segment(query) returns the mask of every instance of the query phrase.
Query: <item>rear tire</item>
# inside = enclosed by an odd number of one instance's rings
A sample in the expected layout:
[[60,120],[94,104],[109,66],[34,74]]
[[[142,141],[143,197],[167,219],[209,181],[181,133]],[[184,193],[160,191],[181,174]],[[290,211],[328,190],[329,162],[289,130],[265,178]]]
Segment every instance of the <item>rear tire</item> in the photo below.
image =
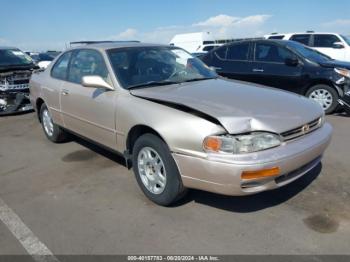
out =
[[133,148],[133,169],[137,181],[144,194],[152,201],[157,204],[164,206],[168,206],[183,197],[186,193],[186,189],[182,183],[181,177],[176,164],[166,144],[158,137],[152,134],[145,134],[138,138]]
[[54,123],[52,119],[51,114],[45,104],[42,104],[41,108],[40,109],[40,119],[44,133],[49,140],[55,143],[58,143],[66,141],[68,136],[66,132],[59,126]]
[[337,91],[332,87],[328,85],[322,84],[317,85],[313,86],[307,91],[306,96],[307,97],[319,103],[323,108],[326,114],[330,114],[334,112],[337,109],[339,96]]

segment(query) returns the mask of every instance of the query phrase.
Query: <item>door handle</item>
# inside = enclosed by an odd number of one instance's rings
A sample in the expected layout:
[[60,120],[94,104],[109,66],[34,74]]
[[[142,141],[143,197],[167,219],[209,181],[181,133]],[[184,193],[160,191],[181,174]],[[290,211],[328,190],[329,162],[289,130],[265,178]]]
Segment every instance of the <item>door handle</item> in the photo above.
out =
[[264,72],[264,69],[254,69],[251,71],[256,72]]
[[69,91],[65,89],[63,89],[61,93],[63,93],[61,94],[65,96],[69,94]]

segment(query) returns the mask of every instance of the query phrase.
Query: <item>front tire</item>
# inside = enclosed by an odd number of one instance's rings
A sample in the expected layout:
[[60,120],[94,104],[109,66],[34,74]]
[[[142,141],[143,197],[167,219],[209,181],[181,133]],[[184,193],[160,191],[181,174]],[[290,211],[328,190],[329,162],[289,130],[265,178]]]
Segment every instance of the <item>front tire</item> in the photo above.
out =
[[328,85],[320,84],[321,85],[316,85],[312,87],[307,91],[306,96],[307,97],[317,102],[321,105],[324,110],[326,114],[330,114],[334,112],[336,109],[338,105],[338,100],[339,96],[337,91],[332,87]]
[[145,195],[152,201],[163,206],[167,206],[173,203],[183,197],[186,191],[182,183],[181,177],[176,164],[166,144],[158,137],[152,134],[145,134],[138,138],[133,149],[133,168],[137,182]]
[[67,140],[67,133],[59,126],[54,123],[52,119],[51,114],[45,104],[42,104],[41,108],[40,109],[40,119],[44,133],[49,140],[55,143],[58,143],[63,142]]

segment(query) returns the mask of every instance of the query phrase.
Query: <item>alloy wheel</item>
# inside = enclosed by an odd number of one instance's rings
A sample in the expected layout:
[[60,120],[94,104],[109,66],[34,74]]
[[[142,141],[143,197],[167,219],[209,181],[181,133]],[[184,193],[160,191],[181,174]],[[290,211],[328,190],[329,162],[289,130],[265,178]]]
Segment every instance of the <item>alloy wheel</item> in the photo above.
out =
[[45,109],[42,114],[42,120],[44,129],[47,135],[51,137],[53,135],[54,129],[54,128],[50,112],[46,109]]
[[138,172],[142,182],[148,191],[154,194],[160,194],[164,191],[167,181],[166,176],[166,172],[164,164],[162,159],[158,153],[154,149],[150,147],[144,147],[139,151],[137,159],[138,168]]

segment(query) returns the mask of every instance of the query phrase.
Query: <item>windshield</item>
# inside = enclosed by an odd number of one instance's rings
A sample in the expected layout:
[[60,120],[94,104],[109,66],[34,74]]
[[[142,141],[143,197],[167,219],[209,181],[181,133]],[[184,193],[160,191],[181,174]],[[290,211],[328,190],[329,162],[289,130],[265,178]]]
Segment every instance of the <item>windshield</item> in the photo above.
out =
[[305,58],[314,62],[325,62],[333,59],[330,58],[330,57],[316,50],[310,48],[304,45],[297,42],[291,41],[288,44],[289,48],[290,47],[298,53]]
[[16,66],[29,65],[33,64],[33,62],[31,58],[29,56],[18,49],[1,49],[0,52],[0,66]]
[[123,87],[127,89],[139,86],[144,87],[148,85],[163,83],[180,83],[184,82],[216,78],[217,77],[216,73],[209,69],[203,62],[181,49],[172,47],[142,47],[122,48],[109,50],[108,53],[112,66],[117,77]]
[[350,46],[350,38],[346,36],[342,36],[344,35],[340,36],[343,38],[346,43]]

